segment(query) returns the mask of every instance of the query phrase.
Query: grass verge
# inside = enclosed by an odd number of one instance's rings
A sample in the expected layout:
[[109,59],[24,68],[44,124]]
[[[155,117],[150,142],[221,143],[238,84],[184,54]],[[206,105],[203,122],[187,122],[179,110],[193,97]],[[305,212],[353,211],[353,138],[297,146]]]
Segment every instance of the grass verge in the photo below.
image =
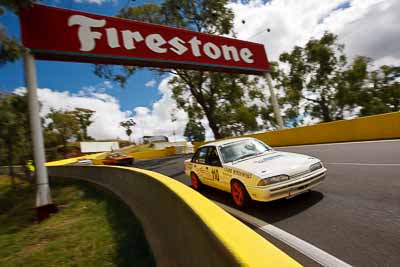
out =
[[58,180],[51,184],[53,199],[61,211],[42,223],[36,223],[36,214],[34,209],[35,195],[32,186],[18,179],[17,191],[11,190],[10,179],[6,176],[0,176],[0,266],[4,267],[19,266],[28,266],[32,267],[41,266],[155,266],[155,262],[139,221],[123,202],[83,182],[67,180]]

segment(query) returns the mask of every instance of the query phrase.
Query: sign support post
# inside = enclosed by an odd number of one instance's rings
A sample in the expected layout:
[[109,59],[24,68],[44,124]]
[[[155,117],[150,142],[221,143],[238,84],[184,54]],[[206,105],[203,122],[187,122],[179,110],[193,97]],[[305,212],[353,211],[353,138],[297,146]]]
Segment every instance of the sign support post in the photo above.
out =
[[266,72],[265,76],[270,93],[271,97],[271,101],[273,108],[276,120],[278,124],[278,129],[283,129],[284,127],[283,120],[281,114],[279,105],[274,89],[272,85],[272,78],[269,72]]
[[45,157],[42,128],[39,111],[39,104],[37,94],[37,85],[35,61],[34,57],[31,53],[27,52],[24,55],[24,67],[27,91],[28,93],[28,100],[30,125],[34,160],[36,173],[36,208],[39,221],[48,218],[50,213],[56,212],[56,206],[52,203],[47,171],[45,164]]

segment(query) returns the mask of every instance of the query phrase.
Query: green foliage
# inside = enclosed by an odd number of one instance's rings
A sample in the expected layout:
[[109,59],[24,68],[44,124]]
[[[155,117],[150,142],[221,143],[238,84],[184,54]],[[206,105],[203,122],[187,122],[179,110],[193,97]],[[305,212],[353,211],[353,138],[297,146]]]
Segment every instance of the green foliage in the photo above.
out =
[[[7,35],[6,29],[0,23],[0,65],[9,62],[13,62],[20,58],[25,51],[23,47],[16,38],[11,37]],[[4,15],[5,9],[9,9],[12,12],[18,14],[19,8],[29,8],[33,3],[41,1],[39,0],[17,0],[19,1],[11,0],[0,0],[0,16]]]
[[4,64],[7,62],[13,62],[19,59],[24,51],[24,49],[15,38],[8,37],[6,34],[4,29],[0,27],[0,65]]
[[53,197],[59,208],[59,212],[53,215],[45,221],[37,224],[36,217],[36,210],[32,208],[35,201],[35,191],[33,186],[18,179],[18,191],[11,191],[7,177],[0,175],[0,266],[5,267],[28,266],[32,267],[55,266],[156,266],[155,261],[139,220],[125,204],[113,196],[85,183],[55,179],[51,181]]
[[29,124],[27,95],[7,95],[0,99],[0,146],[3,150],[0,150],[0,159],[1,165],[6,165],[24,164],[27,159],[32,159],[31,154]]
[[354,106],[354,94],[363,83],[365,79],[366,71],[368,60],[362,57],[356,58],[349,68],[347,66],[347,60],[343,51],[345,46],[338,44],[336,35],[327,32],[318,40],[312,39],[303,47],[296,46],[290,53],[283,53],[280,57],[280,61],[287,64],[289,68],[289,73],[280,72],[279,85],[284,88],[286,95],[284,101],[291,106],[288,112],[292,118],[299,116],[299,106],[300,102],[305,100],[305,111],[313,117],[318,118],[325,122],[343,118],[346,111],[351,111]]
[[[364,116],[400,110],[400,66],[381,66],[378,70],[368,71],[371,59],[361,56],[355,57],[349,65],[343,51],[344,45],[338,44],[336,35],[326,32],[320,40],[311,40],[303,47],[296,47],[289,53],[283,53],[280,57],[280,61],[286,64],[289,68],[288,73],[278,69],[278,85],[284,89],[286,94],[282,102],[291,105],[286,111],[286,119],[295,119],[301,115],[299,110],[300,102],[305,103],[305,112],[313,117],[326,122],[344,118],[345,114],[358,115]],[[360,112],[355,112],[354,108],[360,108]]]
[[184,71],[177,70],[178,76],[174,76],[170,81],[174,97],[178,107],[184,109],[188,114],[190,119],[200,120],[204,117],[208,118],[209,125],[217,139],[226,136],[235,135],[239,135],[251,130],[258,130],[256,119],[258,112],[257,108],[246,106],[246,100],[252,100],[259,96],[256,80],[251,80],[247,75],[231,74],[223,74],[210,72]]
[[[199,120],[206,116],[215,138],[239,134],[258,129],[256,118],[259,112],[256,108],[247,106],[246,101],[263,97],[256,86],[256,81],[249,79],[247,75],[227,74],[208,72],[178,70],[167,70],[159,69],[155,71],[161,75],[165,73],[172,73],[173,77],[169,83],[172,88],[173,96],[179,107],[189,113],[189,117],[193,120]],[[117,16],[128,19],[137,20],[193,30],[199,32],[222,35],[227,34],[232,34],[233,20],[233,11],[227,7],[229,1],[223,0],[210,1],[166,0],[160,4],[146,4],[139,6],[123,8]],[[95,72],[98,76],[113,80],[126,81],[126,78],[135,72],[126,72],[116,71],[108,66],[101,65],[96,67]]]
[[[21,8],[28,8],[32,6],[32,4],[40,2],[42,0],[0,0],[0,9],[5,8],[9,9],[10,10],[15,13],[18,13],[18,10]],[[1,12],[0,14],[1,16]]]
[[200,121],[197,121],[193,119],[190,119],[186,125],[184,132],[184,136],[188,138],[189,141],[204,141],[205,139],[205,129],[201,123]]
[[93,122],[92,118],[95,112],[95,111],[89,109],[81,108],[77,108],[70,112],[75,118],[79,125],[80,130],[79,131],[77,135],[77,140],[79,141],[92,140],[93,138],[89,136],[88,137],[87,129]]
[[400,66],[388,66],[384,65],[377,70],[370,72],[368,78],[368,83],[365,87],[361,89],[356,102],[362,107],[360,113],[362,116],[371,115],[389,112],[395,112],[400,110]]
[[67,155],[67,147],[68,141],[72,140],[72,138],[80,134],[80,130],[79,123],[75,116],[68,111],[64,111],[51,109],[50,113],[45,117],[50,121],[46,128],[46,132],[48,133],[47,137],[53,137],[56,144],[62,144],[63,148],[63,153],[65,159]]
[[124,128],[125,128],[126,133],[129,138],[129,140],[132,133],[133,133],[132,128],[137,124],[132,120],[134,119],[130,119],[122,122],[120,122],[120,126]]

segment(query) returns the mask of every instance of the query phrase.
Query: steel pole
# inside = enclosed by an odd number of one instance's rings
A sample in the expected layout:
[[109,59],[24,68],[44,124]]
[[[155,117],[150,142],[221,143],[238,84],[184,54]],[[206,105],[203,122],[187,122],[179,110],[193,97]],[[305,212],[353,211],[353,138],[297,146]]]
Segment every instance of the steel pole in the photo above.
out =
[[275,91],[272,85],[272,78],[269,72],[268,71],[265,75],[266,81],[267,79],[267,84],[270,92],[271,98],[271,102],[277,123],[278,123],[278,129],[283,129],[284,127],[283,121],[280,110],[279,104],[276,96]]
[[38,211],[39,219],[44,219],[48,217],[48,214],[54,210],[51,197],[47,171],[45,164],[45,156],[41,121],[39,111],[39,104],[37,94],[37,84],[35,62],[34,56],[27,51],[24,56],[24,66],[26,83],[28,94],[28,99],[30,124],[33,152],[36,175],[36,207]]

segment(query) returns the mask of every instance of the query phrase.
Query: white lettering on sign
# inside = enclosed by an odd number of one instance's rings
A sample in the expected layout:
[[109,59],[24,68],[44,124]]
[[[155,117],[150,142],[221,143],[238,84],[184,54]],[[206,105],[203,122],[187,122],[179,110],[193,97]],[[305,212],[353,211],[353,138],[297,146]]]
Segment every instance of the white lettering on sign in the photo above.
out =
[[172,46],[171,50],[177,54],[180,55],[184,54],[184,53],[189,49],[184,46],[185,42],[181,39],[179,37],[175,37],[167,42],[171,45],[173,45]]
[[255,60],[251,58],[253,54],[252,53],[248,48],[242,48],[240,51],[240,55],[243,60],[247,63],[253,63],[254,61]]
[[104,19],[98,20],[79,15],[72,15],[68,20],[68,26],[79,25],[78,35],[79,41],[80,39],[81,46],[80,50],[83,51],[90,51],[94,49],[95,47],[95,39],[100,39],[102,35],[100,32],[93,32],[91,31],[91,27],[101,27],[105,26],[106,22]]
[[145,40],[144,39],[143,37],[138,31],[132,32],[129,30],[123,30],[125,31],[120,31],[122,32],[124,47],[128,50],[135,49],[135,41],[138,42]]
[[209,57],[213,59],[217,59],[221,57],[221,51],[218,46],[210,42],[207,42],[203,47],[204,53]]
[[107,39],[109,47],[114,48],[120,47],[118,37],[118,33],[116,29],[114,28],[107,28],[106,31],[107,35]]
[[193,37],[189,42],[191,45],[192,50],[192,54],[196,57],[202,56],[201,55],[199,46],[201,45],[201,41],[198,40],[197,37]]
[[241,60],[239,58],[238,52],[236,48],[232,46],[222,45],[222,49],[224,57],[226,60],[230,60],[232,59],[237,62],[237,61]]
[[[147,48],[156,53],[161,54],[167,53],[169,50],[181,56],[189,51],[188,43],[193,56],[198,57],[202,56],[202,53],[209,58],[216,60],[222,57],[228,61],[232,60],[236,62],[241,60],[249,64],[254,63],[253,54],[249,48],[241,48],[240,51],[234,46],[223,45],[219,46],[211,42],[207,42],[203,46],[201,41],[195,36],[187,42],[178,37],[174,37],[169,40],[165,40],[163,36],[157,33],[147,35],[145,37],[138,31],[123,30],[119,33],[117,29],[112,27],[104,29],[107,43],[110,48],[118,48],[121,46],[119,36],[121,33],[122,39],[123,47],[128,50],[136,49],[136,43],[144,41]],[[92,28],[103,28],[106,24],[106,20],[102,19],[98,20],[80,15],[72,15],[68,20],[68,26],[73,26],[78,25],[78,37],[81,45],[80,50],[85,52],[94,50],[96,46],[96,40],[100,40],[103,35],[99,30],[93,32]]]
[[160,47],[167,43],[163,37],[159,34],[151,34],[147,36],[145,41],[148,48],[153,51],[157,53],[166,53],[168,49]]

